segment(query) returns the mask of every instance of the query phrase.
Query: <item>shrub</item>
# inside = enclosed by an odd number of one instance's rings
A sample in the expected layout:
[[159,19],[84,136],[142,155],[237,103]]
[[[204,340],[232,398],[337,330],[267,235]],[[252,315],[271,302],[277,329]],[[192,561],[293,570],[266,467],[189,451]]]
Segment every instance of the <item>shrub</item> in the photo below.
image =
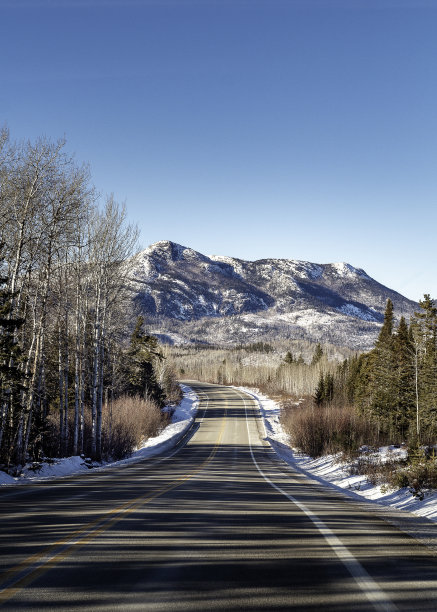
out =
[[[398,470],[408,462],[404,459],[394,459],[382,461],[378,454],[372,452],[368,455],[360,455],[356,457],[349,467],[349,473],[352,475],[365,475],[368,482],[373,485],[379,485],[388,486],[393,488],[394,479],[400,472]],[[404,484],[400,484],[395,488],[400,488],[408,485]]]
[[331,405],[323,406],[314,406],[312,399],[307,399],[296,406],[289,406],[282,410],[281,421],[284,428],[290,436],[293,445],[312,457],[317,457],[329,453],[343,452],[347,454],[352,454],[362,445],[377,438],[377,432],[375,426],[358,413],[352,407]]
[[164,375],[162,381],[162,386],[166,399],[166,403],[171,405],[175,405],[181,402],[183,396],[182,391],[177,379],[177,375],[175,369],[172,367],[166,367]]
[[102,447],[104,455],[117,459],[124,457],[132,453],[135,448],[140,446],[147,438],[157,435],[166,423],[167,418],[161,411],[157,404],[152,399],[144,399],[139,396],[122,396],[114,401],[112,405],[105,407],[103,414],[102,437]]
[[[168,415],[162,412],[158,405],[153,400],[135,396],[122,396],[112,402],[103,405],[102,424],[102,455],[107,458],[120,459],[129,455],[148,438],[157,434],[168,422]],[[44,454],[54,457],[59,455],[59,414],[53,413],[47,418],[48,426],[44,436]],[[88,457],[91,453],[91,415],[88,407],[84,415],[84,452]],[[74,415],[70,411],[69,418],[69,447],[66,454],[72,453]]]
[[394,472],[390,480],[391,485],[398,488],[408,487],[411,494],[420,500],[424,500],[425,490],[430,489],[437,489],[437,460],[434,458],[418,458],[413,456],[408,465]]
[[382,485],[386,490],[395,489],[408,488],[411,494],[420,500],[424,500],[425,490],[437,488],[437,460],[433,457],[427,457],[422,453],[415,451],[411,451],[408,459],[395,459],[382,462],[379,457],[372,453],[367,456],[360,456],[354,460],[350,467],[350,473],[354,475],[360,474],[365,475],[369,483],[376,485]]

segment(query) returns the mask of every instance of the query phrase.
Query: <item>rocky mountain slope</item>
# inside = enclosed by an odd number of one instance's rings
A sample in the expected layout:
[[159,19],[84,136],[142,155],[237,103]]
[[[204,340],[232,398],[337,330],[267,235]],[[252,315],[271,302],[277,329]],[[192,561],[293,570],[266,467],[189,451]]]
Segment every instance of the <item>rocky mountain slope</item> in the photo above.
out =
[[188,248],[169,241],[159,241],[135,256],[130,287],[136,310],[145,316],[150,331],[170,342],[200,342],[229,345],[278,338],[302,338],[347,346],[358,349],[367,349],[372,345],[380,327],[387,298],[393,301],[396,314],[409,317],[418,305],[372,279],[365,272],[346,263],[318,264],[302,261],[279,259],[265,259],[252,262],[224,256],[207,256]]

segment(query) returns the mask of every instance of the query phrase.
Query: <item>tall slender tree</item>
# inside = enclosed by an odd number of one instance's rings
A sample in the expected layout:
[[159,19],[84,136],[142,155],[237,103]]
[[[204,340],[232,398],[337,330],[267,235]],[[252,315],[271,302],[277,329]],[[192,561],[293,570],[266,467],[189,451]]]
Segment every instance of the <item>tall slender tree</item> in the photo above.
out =
[[416,312],[411,322],[411,326],[415,355],[416,401],[416,433],[418,442],[422,441],[422,429],[426,427],[428,438],[437,433],[437,311],[434,300],[426,293],[423,299],[419,301],[420,311]]
[[378,421],[382,430],[389,434],[394,434],[396,430],[396,362],[394,350],[393,325],[394,327],[393,302],[388,298],[384,315],[384,321],[374,348],[368,356],[366,365],[367,385],[367,393],[369,397],[368,410]]
[[396,404],[394,418],[394,425],[401,438],[406,439],[414,414],[415,401],[414,356],[414,348],[411,339],[408,326],[404,317],[402,316],[393,339],[393,346],[396,362],[395,380],[396,398]]

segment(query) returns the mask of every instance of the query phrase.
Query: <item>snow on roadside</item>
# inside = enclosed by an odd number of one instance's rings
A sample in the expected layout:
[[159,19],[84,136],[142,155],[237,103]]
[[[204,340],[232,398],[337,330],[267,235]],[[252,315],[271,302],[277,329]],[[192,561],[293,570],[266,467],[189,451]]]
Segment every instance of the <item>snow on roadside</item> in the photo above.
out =
[[170,449],[183,437],[195,418],[199,402],[197,394],[189,387],[181,385],[183,392],[183,398],[181,402],[175,409],[172,415],[171,422],[158,436],[147,439],[141,447],[135,450],[129,458],[113,462],[91,463],[86,464],[83,458],[79,456],[51,460],[42,464],[41,468],[35,471],[29,463],[23,469],[21,476],[13,477],[0,470],[0,485],[27,484],[38,481],[43,481],[89,471],[91,465],[94,471],[99,471],[105,468],[128,464],[157,455]]
[[[380,485],[373,485],[369,483],[364,475],[350,475],[348,464],[340,460],[340,455],[328,455],[314,459],[290,447],[289,437],[283,429],[280,422],[280,408],[277,402],[259,392],[258,389],[239,387],[235,387],[254,397],[258,402],[263,419],[266,433],[266,439],[278,455],[287,463],[318,482],[336,488],[356,499],[365,500],[389,507],[400,509],[431,520],[437,523],[437,492],[426,492],[423,502],[417,499],[406,488],[402,489],[385,491]],[[380,457],[381,461],[397,453],[403,453],[403,449],[395,449],[391,447],[380,448]]]

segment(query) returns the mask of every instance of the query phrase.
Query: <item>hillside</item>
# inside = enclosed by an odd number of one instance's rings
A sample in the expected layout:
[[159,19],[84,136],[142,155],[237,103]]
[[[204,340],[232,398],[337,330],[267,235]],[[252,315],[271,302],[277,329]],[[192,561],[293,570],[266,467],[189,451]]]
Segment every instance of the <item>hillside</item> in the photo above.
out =
[[313,341],[323,341],[358,349],[367,349],[372,345],[380,327],[387,298],[393,301],[396,314],[409,317],[418,305],[374,280],[362,270],[345,263],[317,264],[304,261],[280,259],[264,259],[252,262],[225,256],[207,256],[188,248],[169,241],[159,241],[135,256],[130,286],[136,311],[144,315],[149,324],[150,331],[161,336],[164,341],[175,343],[196,342],[227,345],[279,338],[302,338]]

